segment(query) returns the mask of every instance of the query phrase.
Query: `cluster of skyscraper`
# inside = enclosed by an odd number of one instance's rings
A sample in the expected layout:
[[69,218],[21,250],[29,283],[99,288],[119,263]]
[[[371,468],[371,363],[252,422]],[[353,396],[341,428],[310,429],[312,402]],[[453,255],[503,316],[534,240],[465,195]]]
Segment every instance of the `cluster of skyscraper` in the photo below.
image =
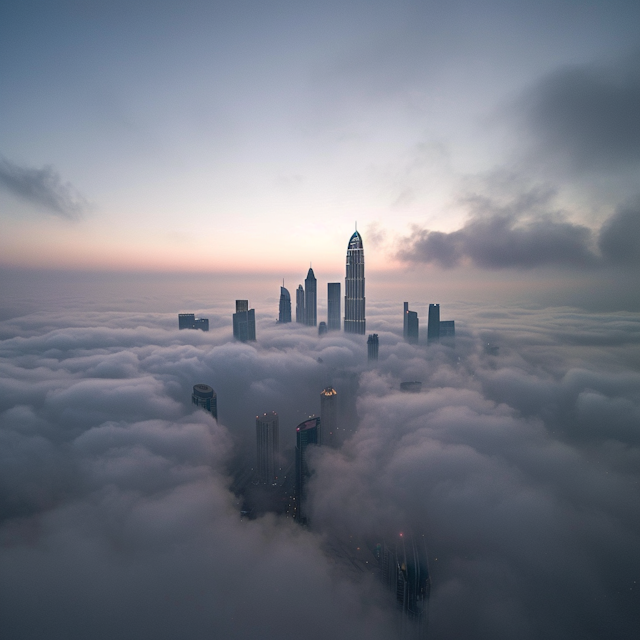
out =
[[192,329],[199,329],[205,331],[209,331],[209,320],[206,318],[196,318],[194,314],[190,314],[186,313],[184,314],[179,314],[178,317],[179,330]]
[[[364,335],[366,326],[365,311],[365,294],[364,255],[362,238],[356,230],[350,239],[347,251],[346,266],[344,332]],[[318,326],[317,315],[317,280],[311,266],[304,281],[304,289],[301,283],[296,290],[295,322],[309,326]],[[340,330],[341,326],[341,283],[327,284],[327,322],[320,322],[320,332]],[[291,298],[289,291],[282,284],[280,296],[278,323],[287,323],[292,321]]]
[[[455,323],[453,320],[445,321],[440,320],[440,304],[430,304],[428,314],[427,339],[428,343],[436,342],[443,338],[451,338],[455,336]],[[419,321],[417,312],[410,311],[408,307],[408,302],[404,302],[404,321],[403,334],[404,338],[407,342],[417,344],[419,341]]]

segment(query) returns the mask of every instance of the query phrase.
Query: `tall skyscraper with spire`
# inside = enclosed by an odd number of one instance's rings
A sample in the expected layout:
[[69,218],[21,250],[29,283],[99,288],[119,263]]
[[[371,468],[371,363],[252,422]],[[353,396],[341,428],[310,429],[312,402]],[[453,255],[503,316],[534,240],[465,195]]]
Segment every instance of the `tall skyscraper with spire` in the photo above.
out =
[[365,288],[364,265],[364,255],[362,239],[357,229],[352,235],[349,242],[346,259],[345,302],[344,332],[364,335],[366,330],[365,309]]
[[291,299],[289,291],[284,287],[284,279],[282,284],[279,305],[279,323],[290,323],[292,318],[291,317]]
[[317,326],[317,282],[312,268],[310,266],[305,282],[305,324],[309,326]]

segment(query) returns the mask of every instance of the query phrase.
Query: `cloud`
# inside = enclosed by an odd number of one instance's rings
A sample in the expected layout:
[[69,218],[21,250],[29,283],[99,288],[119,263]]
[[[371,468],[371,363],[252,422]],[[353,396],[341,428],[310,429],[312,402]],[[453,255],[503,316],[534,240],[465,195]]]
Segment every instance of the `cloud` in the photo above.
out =
[[[509,638],[628,637],[639,621],[635,604],[640,526],[637,514],[640,323],[637,314],[584,314],[571,310],[468,306],[454,345],[409,346],[399,337],[400,309],[370,302],[371,322],[382,327],[378,369],[367,369],[363,339],[336,333],[319,339],[315,330],[259,320],[257,344],[231,343],[228,322],[209,332],[178,332],[164,314],[98,313],[75,328],[80,311],[28,315],[2,323],[0,356],[0,594],[5,604],[2,625],[14,639],[62,634],[66,637],[176,637],[294,638],[305,628],[308,638],[391,638],[390,597],[373,579],[330,551],[346,534],[374,537],[401,525],[426,534],[432,571],[431,638]],[[313,458],[312,527],[308,531],[274,516],[242,521],[228,475],[237,446],[253,452],[255,413],[273,409],[279,412],[283,447],[292,447],[299,418],[318,411],[320,389],[333,382],[341,400],[341,421],[354,435],[340,450],[320,449]],[[188,400],[194,382],[208,382],[218,391],[220,424],[193,408]],[[423,380],[422,394],[401,393],[401,380]],[[489,339],[498,351],[482,348]]]
[[63,183],[59,174],[50,164],[39,169],[19,166],[0,156],[0,186],[13,195],[34,204],[53,215],[70,220],[76,220],[89,210],[90,206],[88,202],[69,182]]
[[640,199],[635,202],[621,207],[602,225],[599,236],[598,244],[603,257],[612,264],[640,264]]
[[627,166],[636,167],[640,162],[640,122],[637,115],[640,110],[640,54],[636,54],[607,65],[577,65],[560,69],[544,77],[525,92],[512,108],[520,130],[529,138],[533,158],[539,163],[551,162],[577,173],[591,172],[614,173]]

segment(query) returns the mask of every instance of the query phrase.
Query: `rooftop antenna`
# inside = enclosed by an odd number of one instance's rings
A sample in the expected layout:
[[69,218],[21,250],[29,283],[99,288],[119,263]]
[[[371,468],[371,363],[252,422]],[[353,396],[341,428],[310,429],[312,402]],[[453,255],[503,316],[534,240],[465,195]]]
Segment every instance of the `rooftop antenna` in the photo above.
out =
[[355,221],[355,230],[357,233],[357,221]]

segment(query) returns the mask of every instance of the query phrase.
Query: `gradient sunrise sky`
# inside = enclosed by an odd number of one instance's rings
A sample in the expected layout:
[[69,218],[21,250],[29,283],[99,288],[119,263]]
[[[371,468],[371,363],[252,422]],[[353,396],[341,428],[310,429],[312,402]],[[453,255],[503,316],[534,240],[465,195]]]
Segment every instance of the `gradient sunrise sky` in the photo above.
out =
[[346,244],[355,222],[363,233],[368,269],[491,270],[572,269],[605,265],[636,269],[635,246],[621,249],[632,257],[621,261],[618,242],[638,227],[637,191],[640,162],[640,5],[636,2],[381,1],[311,2],[151,2],[33,1],[3,2],[0,11],[0,259],[3,267],[280,273],[313,265],[317,270],[342,268]]

